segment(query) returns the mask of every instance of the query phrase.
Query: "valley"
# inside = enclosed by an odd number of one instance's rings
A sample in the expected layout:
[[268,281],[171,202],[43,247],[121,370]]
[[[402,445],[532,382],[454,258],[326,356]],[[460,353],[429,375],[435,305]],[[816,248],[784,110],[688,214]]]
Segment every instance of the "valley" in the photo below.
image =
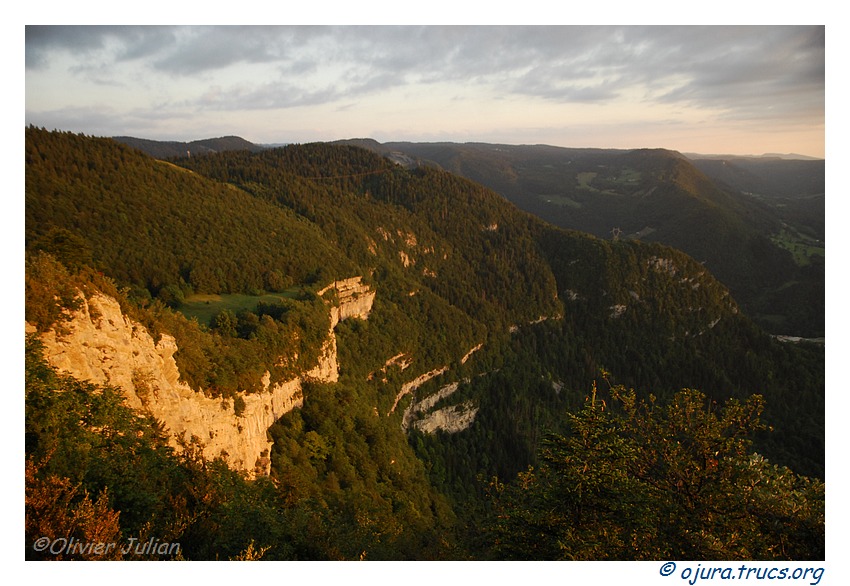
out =
[[[684,251],[706,265],[732,292],[751,317],[773,333],[816,337],[824,335],[823,295],[824,189],[824,161],[732,158],[693,158],[661,149],[616,150],[559,148],[542,145],[513,146],[478,143],[388,143],[383,145],[367,142],[363,145],[379,152],[402,152],[422,165],[433,165],[481,182],[525,210],[561,227],[587,232],[601,238],[630,238],[664,243]],[[806,306],[806,310],[789,310],[794,305]]]
[[[90,506],[61,487],[80,486],[110,515],[118,513],[114,536],[179,540],[184,559],[241,559],[255,551],[272,560],[709,559],[819,559],[824,549],[825,385],[823,345],[780,342],[748,313],[754,307],[782,332],[817,337],[817,276],[822,267],[816,224],[790,212],[780,218],[767,204],[737,199],[676,153],[552,149],[362,142],[322,143],[253,149],[230,137],[185,157],[184,146],[98,138],[29,127],[26,139],[26,416],[28,532],[92,532],[82,521],[72,526],[36,508],[33,495]],[[674,243],[692,242],[692,254]]]

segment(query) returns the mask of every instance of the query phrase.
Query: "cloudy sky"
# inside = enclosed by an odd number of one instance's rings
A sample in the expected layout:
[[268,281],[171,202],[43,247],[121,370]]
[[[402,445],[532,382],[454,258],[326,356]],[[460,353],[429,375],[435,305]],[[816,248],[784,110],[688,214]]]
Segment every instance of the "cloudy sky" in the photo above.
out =
[[694,27],[514,26],[237,26],[193,27],[27,26],[25,48],[25,123],[100,136],[128,135],[161,140],[189,140],[235,134],[257,143],[303,142],[367,136],[382,141],[479,141],[518,144],[540,143],[576,147],[662,147],[687,152],[747,154],[794,153],[823,157],[825,146],[825,29],[821,26]]

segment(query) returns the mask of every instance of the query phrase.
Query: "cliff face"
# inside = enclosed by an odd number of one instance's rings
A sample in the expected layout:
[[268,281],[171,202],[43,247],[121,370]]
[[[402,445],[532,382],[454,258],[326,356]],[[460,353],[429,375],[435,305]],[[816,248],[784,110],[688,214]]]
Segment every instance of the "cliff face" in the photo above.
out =
[[79,379],[121,388],[130,407],[148,412],[163,423],[170,433],[173,445],[178,448],[178,438],[200,440],[206,458],[224,457],[232,468],[246,471],[253,475],[268,473],[270,465],[267,429],[282,415],[303,403],[302,382],[309,379],[332,383],[338,380],[337,346],[333,329],[340,320],[354,317],[365,319],[371,310],[375,294],[356,277],[338,283],[335,303],[330,307],[331,327],[321,357],[315,367],[301,376],[279,384],[270,385],[270,374],[266,372],[263,392],[237,395],[244,401],[244,409],[237,417],[232,399],[212,399],[181,382],[179,370],[173,357],[178,348],[174,338],[164,333],[157,343],[143,326],[124,316],[117,301],[104,295],[94,295],[84,301],[80,310],[75,312],[61,335],[52,330],[42,335],[47,360],[54,367]]
[[333,282],[318,292],[319,297],[335,289],[337,300],[331,306],[331,329],[333,330],[339,322],[352,317],[366,319],[370,314],[376,293],[367,285],[363,284],[360,275],[347,279]]
[[474,422],[478,409],[471,401],[465,401],[464,403],[443,408],[428,413],[424,418],[414,422],[413,427],[425,433],[432,434],[438,431],[442,431],[448,433],[454,433],[465,430]]
[[[460,385],[459,381],[443,385],[438,391],[423,398],[414,397],[404,410],[402,421],[402,428],[406,431],[412,428],[430,434],[440,431],[454,433],[467,429],[474,421],[479,408],[471,401],[466,401],[460,404],[452,405],[437,409],[433,409],[441,400],[449,397],[457,391]],[[425,373],[402,386],[388,415],[396,409],[400,401],[407,395],[415,392],[424,384],[430,380],[443,374],[449,370],[448,365]],[[483,347],[483,342],[469,350],[461,359],[461,364],[466,363],[472,355]]]
[[425,433],[432,434],[438,431],[449,433],[455,433],[467,429],[474,421],[479,408],[471,401],[465,401],[460,404],[452,405],[438,409],[434,409],[435,405],[441,400],[450,396],[458,390],[460,383],[455,382],[444,386],[435,393],[420,400],[413,400],[404,411],[402,423],[402,428],[406,430],[413,428]]

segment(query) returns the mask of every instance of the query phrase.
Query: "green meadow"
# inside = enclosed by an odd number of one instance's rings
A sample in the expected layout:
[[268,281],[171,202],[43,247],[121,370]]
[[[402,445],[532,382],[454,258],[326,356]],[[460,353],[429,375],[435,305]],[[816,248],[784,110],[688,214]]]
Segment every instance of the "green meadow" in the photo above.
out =
[[803,234],[796,230],[785,227],[779,234],[772,237],[773,242],[789,251],[793,256],[795,263],[799,266],[806,266],[810,264],[813,256],[825,257],[824,243]]
[[274,303],[286,299],[297,299],[300,294],[300,288],[296,287],[281,292],[258,295],[236,294],[194,294],[186,297],[184,301],[179,307],[179,311],[189,319],[195,318],[201,324],[209,324],[211,319],[221,311],[227,309],[235,313],[245,310],[254,312],[259,302]]

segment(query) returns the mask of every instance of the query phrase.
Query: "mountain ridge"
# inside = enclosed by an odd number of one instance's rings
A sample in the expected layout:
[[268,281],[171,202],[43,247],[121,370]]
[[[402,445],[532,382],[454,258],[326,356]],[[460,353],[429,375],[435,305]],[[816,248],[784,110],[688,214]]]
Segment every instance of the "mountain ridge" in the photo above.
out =
[[258,151],[265,147],[257,145],[237,136],[228,136],[196,140],[187,142],[181,141],[161,141],[125,136],[116,136],[111,139],[147,153],[158,158],[187,156],[233,150],[243,150]]
[[[523,209],[560,226],[610,238],[615,233],[625,237],[664,242],[703,261],[731,289],[753,317],[775,334],[798,332],[810,337],[822,336],[824,329],[823,288],[823,207],[803,200],[803,194],[823,192],[823,161],[785,161],[774,159],[736,159],[750,180],[715,171],[724,164],[710,159],[692,160],[678,152],[661,149],[616,150],[450,143],[387,143],[381,148],[405,153],[425,164],[433,164],[487,185]],[[676,178],[663,170],[672,159],[680,162]],[[650,165],[638,162],[641,158],[655,161]],[[690,196],[697,196],[703,203],[696,203]]]
[[[95,494],[107,487],[125,530],[135,535],[150,519],[161,534],[180,536],[189,559],[221,559],[261,545],[276,559],[406,559],[487,557],[477,529],[486,519],[488,478],[509,481],[535,463],[546,432],[564,430],[572,415],[588,405],[588,394],[613,406],[617,385],[628,385],[648,400],[671,401],[682,387],[700,388],[714,404],[743,401],[758,392],[766,398],[765,421],[777,430],[754,438],[759,453],[805,474],[823,475],[823,347],[780,343],[752,324],[728,289],[694,258],[661,243],[598,237],[546,223],[479,183],[435,167],[401,165],[360,147],[319,143],[252,152],[242,149],[160,161],[115,141],[32,129],[27,129],[26,319],[38,332],[61,331],[78,291],[115,297],[123,313],[157,339],[173,336],[180,378],[196,393],[227,406],[221,413],[238,422],[238,398],[261,397],[264,387],[308,371],[322,355],[333,320],[327,310],[344,294],[327,286],[357,274],[374,295],[367,320],[342,320],[335,328],[338,379],[304,383],[302,405],[285,413],[268,428],[268,474],[244,485],[229,473],[225,461],[187,450],[173,479],[194,478],[187,497],[182,488],[151,498],[140,492],[163,481],[126,483],[141,473],[159,479],[156,469],[133,457],[118,477],[111,475],[113,448],[78,455],[79,445],[98,445],[90,436],[78,443],[61,443],[80,431],[72,426],[57,440],[43,406],[55,399],[94,400],[99,394],[48,394],[28,403],[28,459],[43,463],[42,474],[61,474]],[[109,427],[95,426],[84,433],[105,434]],[[47,457],[59,442],[62,458]]]
[[[382,143],[371,137],[358,137],[316,142],[329,142],[333,144],[350,144],[367,148],[379,148],[386,144],[402,145],[406,144],[429,145],[484,145],[515,148],[530,147],[557,149],[571,149],[579,151],[613,151],[628,152],[636,150],[661,150],[679,154],[689,159],[715,159],[740,160],[767,159],[823,161],[823,158],[794,153],[767,153],[756,155],[687,152],[660,147],[641,147],[633,148],[603,147],[570,147],[551,145],[544,143],[491,143],[483,141],[389,141]],[[160,140],[129,136],[112,136],[114,140],[127,144],[154,156],[161,156],[157,149],[157,145],[173,145],[174,152],[165,156],[183,156],[192,145],[200,146],[204,152],[221,152],[229,150],[250,150],[255,151],[263,149],[284,147],[293,142],[255,143],[238,136],[231,135],[222,137],[198,139],[191,141],[182,141]]]

